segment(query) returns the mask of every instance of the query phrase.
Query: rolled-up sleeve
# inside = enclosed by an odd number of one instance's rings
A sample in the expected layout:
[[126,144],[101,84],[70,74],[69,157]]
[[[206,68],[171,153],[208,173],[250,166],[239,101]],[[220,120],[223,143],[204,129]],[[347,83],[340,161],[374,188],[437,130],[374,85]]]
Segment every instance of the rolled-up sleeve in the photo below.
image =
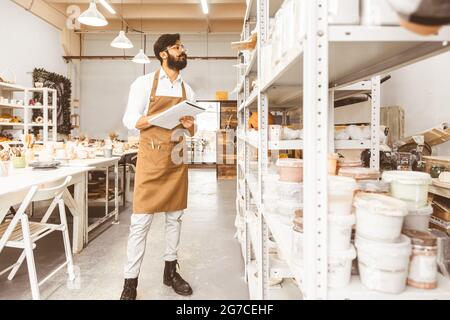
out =
[[145,111],[146,107],[146,93],[142,78],[139,78],[133,82],[130,89],[127,106],[124,116],[122,121],[123,121],[124,126],[130,130],[136,129],[136,125],[137,121],[141,118]]

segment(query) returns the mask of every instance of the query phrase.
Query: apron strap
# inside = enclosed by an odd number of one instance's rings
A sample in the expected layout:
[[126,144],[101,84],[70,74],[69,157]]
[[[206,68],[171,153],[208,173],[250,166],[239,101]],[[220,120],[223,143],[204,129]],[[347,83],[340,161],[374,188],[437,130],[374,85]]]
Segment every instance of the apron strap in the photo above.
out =
[[160,69],[158,69],[155,73],[153,81],[153,84],[151,92],[151,101],[154,101],[156,96],[156,93],[159,81],[160,73]]
[[185,86],[183,81],[181,85],[182,87],[182,96],[183,100],[187,100],[187,98]]

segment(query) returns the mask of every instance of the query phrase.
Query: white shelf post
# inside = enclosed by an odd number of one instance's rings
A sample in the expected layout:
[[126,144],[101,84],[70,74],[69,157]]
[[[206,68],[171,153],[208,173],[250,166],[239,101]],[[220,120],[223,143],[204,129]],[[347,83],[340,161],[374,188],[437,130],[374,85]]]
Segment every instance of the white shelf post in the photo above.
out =
[[[260,234],[257,251],[257,256],[259,256],[258,270],[259,280],[259,293],[260,299],[268,299],[269,273],[268,240],[268,227],[263,214],[263,174],[267,173],[268,159],[268,126],[269,100],[266,92],[262,93],[258,84],[258,131],[259,135],[258,156],[258,188],[257,193],[260,195],[258,201],[259,214],[258,221],[258,230]],[[258,65],[259,77],[263,72],[262,48],[267,38],[269,15],[269,0],[257,0],[257,18],[259,30],[258,31],[258,42],[257,46],[258,54]]]
[[381,78],[380,76],[376,76],[372,78],[372,88],[371,111],[371,148],[370,167],[373,169],[379,170],[380,166],[380,122],[381,100],[381,87],[380,82]]
[[328,116],[328,127],[329,125],[328,131],[329,129],[328,138],[329,136],[328,143],[328,152],[331,154],[335,152],[335,103],[334,99],[335,95],[335,91],[334,90],[330,90],[328,100],[329,107]]
[[[246,280],[248,281],[249,277],[248,272],[251,259],[251,254],[250,231],[248,225],[247,213],[250,208],[250,192],[248,182],[246,178],[249,173],[250,169],[250,157],[249,148],[248,144],[244,142],[244,179],[245,193],[244,197],[245,207],[245,212],[244,216],[245,224],[245,269]],[[248,75],[245,75],[244,83],[243,96],[243,101],[247,100],[250,94],[250,81]],[[247,125],[249,122],[250,115],[248,109],[244,107],[243,111],[244,115],[244,130],[243,134],[246,139],[247,133],[248,129]],[[244,37],[247,38],[250,36],[250,30],[249,19],[245,23]]]
[[29,92],[26,88],[24,91],[24,135],[29,133],[29,125],[31,118],[31,110],[29,107]]
[[56,142],[57,140],[57,91],[53,91],[52,94],[52,125],[53,123],[52,129],[53,141]]
[[48,142],[48,105],[48,89],[44,89],[43,92],[43,116],[44,120],[43,127],[43,138],[44,144]]
[[303,106],[304,118],[304,185],[309,187],[304,189],[304,259],[305,263],[304,276],[304,294],[306,299],[327,299],[327,275],[328,271],[327,242],[328,184],[328,172],[327,168],[328,156],[328,65],[328,0],[310,0],[305,2],[307,13],[307,31],[304,56],[304,99]]

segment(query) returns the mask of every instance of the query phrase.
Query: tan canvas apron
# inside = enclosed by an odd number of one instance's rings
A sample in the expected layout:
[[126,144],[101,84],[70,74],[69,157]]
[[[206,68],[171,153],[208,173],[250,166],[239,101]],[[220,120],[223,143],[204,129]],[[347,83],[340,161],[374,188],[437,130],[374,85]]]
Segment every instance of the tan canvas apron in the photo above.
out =
[[[187,206],[188,182],[188,169],[186,163],[176,164],[171,159],[172,150],[179,141],[175,142],[171,141],[173,131],[177,129],[185,129],[181,124],[175,128],[170,130],[159,127],[153,126],[140,132],[140,142],[137,163],[133,204],[133,212],[136,214],[151,214],[161,212],[184,210]],[[155,74],[147,115],[152,116],[161,112],[187,99],[184,83],[182,83],[182,98],[174,97],[156,96],[159,81],[160,69]]]

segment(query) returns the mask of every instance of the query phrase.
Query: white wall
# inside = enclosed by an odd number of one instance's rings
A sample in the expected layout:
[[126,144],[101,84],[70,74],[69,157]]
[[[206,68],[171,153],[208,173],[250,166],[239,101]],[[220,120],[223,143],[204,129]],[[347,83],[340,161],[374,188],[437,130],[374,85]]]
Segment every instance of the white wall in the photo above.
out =
[[[404,68],[392,73],[392,79],[383,86],[382,95],[382,106],[402,106],[405,110],[405,133],[407,136],[436,126],[443,122],[450,122],[450,53],[446,53]],[[439,146],[436,151],[440,155],[450,155],[450,141]]]
[[60,31],[46,22],[9,0],[0,0],[0,73],[6,72],[6,68],[12,71],[16,74],[18,84],[26,86],[32,86],[32,72],[35,67],[40,68],[66,76],[67,74],[67,67],[62,57],[63,53],[60,38]]
[[338,124],[361,123],[370,123],[370,107],[371,109],[370,103],[366,102],[362,102],[364,103],[360,103],[348,106],[335,109],[335,123]]
[[[446,53],[403,68],[391,73],[392,79],[381,86],[382,106],[400,106],[404,108],[405,112],[405,135],[408,136],[436,126],[443,122],[450,122],[450,53]],[[370,105],[367,103],[363,103],[346,107],[336,109],[336,123],[370,122]],[[450,155],[450,141],[437,147],[435,151],[435,155]]]
[[[126,138],[128,134],[127,130],[123,127],[121,120],[126,107],[130,85],[136,78],[144,73],[143,67],[135,64],[130,61],[118,60],[84,60],[81,67],[81,132],[88,134],[90,137],[103,138],[111,131],[119,132],[121,138]],[[236,70],[233,66],[237,60],[189,60],[188,67],[182,71],[183,78],[195,91],[199,100],[208,100],[215,99],[215,92],[221,90],[232,91],[236,85]],[[211,35],[207,37],[203,34],[182,35],[181,41],[188,47],[188,56],[236,56],[236,52],[231,50],[229,43],[238,39],[240,35]],[[124,55],[132,56],[136,54],[140,46],[140,37],[135,35],[129,36],[136,48],[125,50],[121,50],[110,47],[110,43],[116,34],[92,34],[85,36],[83,43],[83,55]],[[153,44],[157,37],[149,36],[147,40],[147,55],[153,56]],[[145,73],[149,73],[160,67],[159,61],[153,59],[151,64],[146,66]]]

